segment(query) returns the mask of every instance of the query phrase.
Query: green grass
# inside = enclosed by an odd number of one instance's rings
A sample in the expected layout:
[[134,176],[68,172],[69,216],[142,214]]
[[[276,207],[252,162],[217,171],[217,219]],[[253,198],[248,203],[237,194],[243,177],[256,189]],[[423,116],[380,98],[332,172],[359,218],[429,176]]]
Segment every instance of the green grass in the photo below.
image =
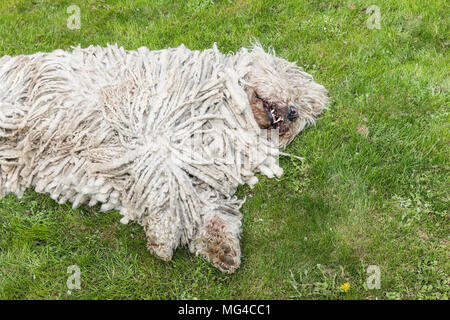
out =
[[[447,299],[450,291],[449,166],[449,30],[450,12],[448,1],[385,0],[351,1],[264,0],[114,1],[80,1],[2,0],[0,11],[0,55],[28,54],[79,45],[117,43],[130,50],[144,45],[154,50],[182,44],[193,49],[210,48],[215,41],[223,52],[234,51],[257,39],[265,46],[273,46],[279,56],[296,62],[328,89],[332,100],[330,108],[313,127],[306,130],[288,147],[287,151],[307,158],[304,163],[289,159],[280,159],[286,174],[280,179],[262,179],[253,190],[243,186],[238,192],[239,197],[248,196],[243,208],[242,267],[233,275],[222,274],[203,260],[180,248],[171,262],[162,262],[147,253],[143,229],[136,225],[122,226],[117,212],[99,213],[97,208],[72,210],[69,204],[59,206],[47,196],[28,191],[20,201],[12,195],[0,200],[0,299],[172,299],[176,298],[197,299]],[[67,267],[74,264],[81,268],[81,289],[66,293]],[[66,9],[72,4],[81,6],[81,30],[68,30]],[[368,29],[365,8],[373,4],[379,6],[381,13],[381,29]],[[368,290],[366,268],[370,265],[380,266],[381,289]],[[345,294],[339,287],[347,281],[351,289]]]

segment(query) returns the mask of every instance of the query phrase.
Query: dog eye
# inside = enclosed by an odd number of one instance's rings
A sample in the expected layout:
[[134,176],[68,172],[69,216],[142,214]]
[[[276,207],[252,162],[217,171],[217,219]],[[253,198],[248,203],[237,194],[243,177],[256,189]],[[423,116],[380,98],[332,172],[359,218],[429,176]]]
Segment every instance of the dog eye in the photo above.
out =
[[288,108],[288,119],[291,121],[295,120],[297,117],[298,116],[296,108],[294,106],[290,105]]

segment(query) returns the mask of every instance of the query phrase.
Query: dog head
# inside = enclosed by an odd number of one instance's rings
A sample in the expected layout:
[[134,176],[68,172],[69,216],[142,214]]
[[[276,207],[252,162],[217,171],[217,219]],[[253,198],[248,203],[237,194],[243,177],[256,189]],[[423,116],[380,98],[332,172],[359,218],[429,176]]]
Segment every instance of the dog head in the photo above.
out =
[[328,101],[326,88],[314,81],[312,76],[304,72],[296,64],[277,57],[273,51],[265,52],[260,45],[255,45],[252,50],[248,52],[247,72],[243,79],[244,86],[254,117],[261,129],[276,130],[279,136],[279,146],[283,148],[292,141],[295,137],[306,125],[314,123],[315,119],[326,107]]

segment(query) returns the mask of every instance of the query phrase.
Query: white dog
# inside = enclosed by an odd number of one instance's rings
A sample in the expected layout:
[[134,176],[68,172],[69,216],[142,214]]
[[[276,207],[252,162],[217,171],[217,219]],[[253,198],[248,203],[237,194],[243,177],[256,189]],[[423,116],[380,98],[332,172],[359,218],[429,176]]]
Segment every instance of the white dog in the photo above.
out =
[[146,47],[130,52],[116,46],[75,48],[70,52],[59,50],[53,52],[13,57],[5,56],[0,59],[0,197],[12,192],[20,197],[27,188],[32,187],[38,192],[47,193],[60,204],[69,201],[76,207],[85,203],[91,206],[101,203],[101,210],[117,209],[123,216],[120,222],[136,221],[145,227],[149,250],[163,260],[170,260],[177,246],[187,246],[191,252],[203,256],[223,272],[234,272],[240,264],[241,201],[233,196],[239,184],[257,184],[256,171],[271,177],[282,175],[282,170],[276,163],[279,147],[284,147],[326,107],[326,90],[296,65],[265,51],[258,45],[249,50],[244,48],[234,54],[223,55],[215,45],[211,50],[193,51],[181,47],[150,52]]

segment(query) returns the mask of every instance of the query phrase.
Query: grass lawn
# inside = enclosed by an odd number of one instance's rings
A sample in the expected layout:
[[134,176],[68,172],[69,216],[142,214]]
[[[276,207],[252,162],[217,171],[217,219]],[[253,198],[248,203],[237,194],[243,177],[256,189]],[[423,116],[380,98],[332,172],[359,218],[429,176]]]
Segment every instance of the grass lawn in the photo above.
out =
[[[143,229],[137,225],[120,225],[118,212],[99,213],[98,208],[71,209],[70,204],[58,205],[47,196],[28,191],[20,201],[12,194],[0,200],[0,299],[376,299],[447,299],[450,291],[449,170],[450,166],[449,93],[450,8],[448,1],[386,0],[339,1],[305,0],[189,0],[185,1],[151,0],[88,1],[76,0],[2,0],[0,7],[0,55],[28,54],[79,45],[117,43],[130,50],[144,45],[154,50],[183,44],[192,49],[210,48],[215,41],[222,52],[235,51],[257,39],[266,47],[273,46],[277,55],[297,63],[328,89],[332,102],[317,124],[298,136],[286,151],[307,158],[304,163],[286,158],[279,160],[286,173],[281,179],[261,179],[256,188],[240,187],[238,197],[247,196],[244,212],[242,244],[243,255],[241,268],[232,276],[220,273],[205,261],[180,248],[171,262],[163,262],[148,254]],[[81,289],[67,293],[67,267],[78,264],[81,271]],[[81,29],[67,29],[67,7],[77,4],[81,10]],[[381,287],[376,290],[366,283],[368,265],[377,265],[380,271]],[[371,28],[375,13],[365,13],[370,4],[378,6],[381,14],[379,29]],[[339,286],[348,282],[351,288],[345,293]]]

